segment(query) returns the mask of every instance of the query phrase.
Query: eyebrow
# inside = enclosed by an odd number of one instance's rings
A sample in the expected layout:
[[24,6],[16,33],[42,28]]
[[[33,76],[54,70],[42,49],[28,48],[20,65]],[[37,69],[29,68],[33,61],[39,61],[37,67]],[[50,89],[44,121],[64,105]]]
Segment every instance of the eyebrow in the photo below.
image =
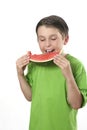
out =
[[[42,38],[43,37],[44,38],[46,36],[40,35],[39,34],[38,38]],[[55,34],[51,34],[50,37],[54,36],[58,36]]]
[[46,36],[39,35],[38,38],[42,38],[43,37],[44,38]]

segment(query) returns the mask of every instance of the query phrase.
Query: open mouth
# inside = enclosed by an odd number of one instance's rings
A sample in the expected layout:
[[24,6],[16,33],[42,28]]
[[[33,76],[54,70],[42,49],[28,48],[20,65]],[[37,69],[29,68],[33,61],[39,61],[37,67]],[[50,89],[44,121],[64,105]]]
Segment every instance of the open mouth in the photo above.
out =
[[53,52],[56,50],[54,49],[50,50],[48,49],[44,51],[46,52],[44,53],[48,53]]

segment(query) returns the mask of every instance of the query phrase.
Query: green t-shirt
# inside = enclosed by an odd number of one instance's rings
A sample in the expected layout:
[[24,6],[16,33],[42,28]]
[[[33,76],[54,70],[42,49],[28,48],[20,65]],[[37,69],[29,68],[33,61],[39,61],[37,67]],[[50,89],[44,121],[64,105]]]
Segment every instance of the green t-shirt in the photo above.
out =
[[[28,72],[26,76],[26,79],[27,81],[30,85],[32,89],[32,97],[31,108],[30,121],[29,130],[77,130],[77,122],[76,120],[77,110],[74,109],[68,104],[67,99],[67,88],[66,81],[62,73],[60,68],[53,63],[53,61],[49,61],[51,62],[39,63],[35,63],[33,62],[29,63],[28,68]],[[66,58],[70,61],[71,66],[74,77],[77,84],[83,96],[83,102],[82,106],[84,106],[87,100],[87,84],[86,73],[84,67],[80,61],[72,56],[68,54],[67,54]]]

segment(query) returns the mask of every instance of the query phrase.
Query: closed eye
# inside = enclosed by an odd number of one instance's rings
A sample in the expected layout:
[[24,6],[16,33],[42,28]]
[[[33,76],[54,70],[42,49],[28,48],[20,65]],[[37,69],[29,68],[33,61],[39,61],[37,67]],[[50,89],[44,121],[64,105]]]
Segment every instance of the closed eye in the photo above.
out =
[[39,41],[43,42],[44,41],[46,40],[44,39],[39,39]]
[[51,40],[56,40],[56,38],[52,38]]
[[50,39],[52,40],[56,40],[58,38],[55,36],[51,36]]

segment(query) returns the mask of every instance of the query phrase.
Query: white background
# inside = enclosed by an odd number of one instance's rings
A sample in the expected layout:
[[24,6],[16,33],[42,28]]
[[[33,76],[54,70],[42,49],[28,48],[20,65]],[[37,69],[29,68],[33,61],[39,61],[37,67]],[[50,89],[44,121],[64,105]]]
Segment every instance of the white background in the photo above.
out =
[[[0,0],[0,130],[28,130],[30,111],[30,103],[26,101],[20,89],[19,83],[17,78],[16,69],[16,61],[20,56],[24,54],[29,50],[30,50],[34,53],[38,53],[40,52],[36,38],[35,29],[37,23],[42,17],[47,16],[52,14],[57,15],[63,17],[69,26],[70,32],[69,30],[70,37],[69,41],[65,49],[68,53],[70,53],[80,59],[84,64],[87,70],[87,63],[86,59],[87,55],[87,45],[86,47],[87,41],[87,17],[86,13],[87,11],[86,0],[35,0],[29,1],[31,0]],[[77,117],[78,123],[78,130],[87,130],[87,104],[84,108],[80,109]]]

